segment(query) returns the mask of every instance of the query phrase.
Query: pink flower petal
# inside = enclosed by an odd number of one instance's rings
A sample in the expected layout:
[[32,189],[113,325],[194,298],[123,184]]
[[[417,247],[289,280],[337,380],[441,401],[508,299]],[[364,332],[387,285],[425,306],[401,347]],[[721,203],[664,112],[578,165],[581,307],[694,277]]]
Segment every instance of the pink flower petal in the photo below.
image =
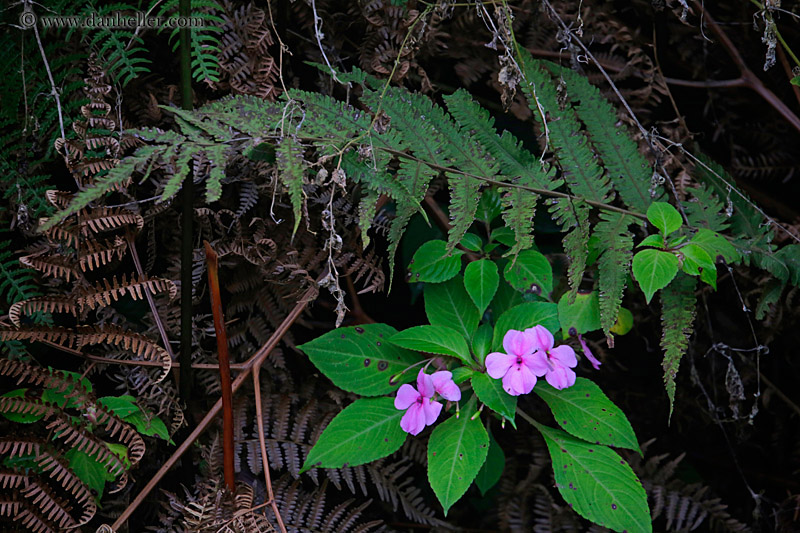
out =
[[503,384],[504,390],[510,394],[515,396],[529,393],[535,386],[537,379],[535,375],[524,365],[515,365],[508,372],[503,379]]
[[532,354],[523,357],[523,364],[536,376],[543,376],[548,372],[549,368],[546,352],[541,351],[537,351]]
[[575,372],[559,363],[554,364],[554,369],[547,373],[546,379],[549,384],[555,388],[561,390],[574,385],[576,378]]
[[443,406],[440,402],[435,402],[425,397],[422,404],[422,409],[424,413],[426,425],[431,425],[435,422],[439,415],[441,411]]
[[577,366],[577,359],[573,348],[567,345],[561,345],[550,350],[549,354],[551,361],[555,362],[555,361],[567,367],[571,368]]
[[594,368],[596,370],[598,370],[602,363],[595,357],[589,348],[586,342],[579,333],[578,338],[582,347],[584,356],[587,358]]
[[435,391],[446,400],[453,401],[459,401],[461,398],[461,392],[459,388],[452,379],[452,373],[448,371],[439,371],[431,375]]
[[402,417],[400,425],[403,430],[410,434],[415,435],[419,434],[425,427],[425,415],[422,404],[416,403],[411,406],[403,417]]
[[519,356],[531,353],[536,349],[533,339],[528,335],[523,332],[516,330],[510,330],[506,332],[503,341],[503,346],[507,354]]
[[533,338],[535,349],[545,351],[552,349],[554,342],[553,334],[543,326],[538,325],[534,327],[526,329],[525,333],[529,335]]
[[420,396],[416,389],[411,384],[404,384],[398,389],[394,404],[397,409],[402,410],[407,409],[415,403]]
[[430,398],[434,395],[435,391],[433,383],[431,376],[424,373],[424,369],[421,369],[418,375],[417,383],[419,392],[423,397]]
[[517,358],[516,356],[498,352],[494,352],[487,355],[485,362],[487,372],[492,378],[499,379],[506,375],[506,374],[512,366],[516,364]]

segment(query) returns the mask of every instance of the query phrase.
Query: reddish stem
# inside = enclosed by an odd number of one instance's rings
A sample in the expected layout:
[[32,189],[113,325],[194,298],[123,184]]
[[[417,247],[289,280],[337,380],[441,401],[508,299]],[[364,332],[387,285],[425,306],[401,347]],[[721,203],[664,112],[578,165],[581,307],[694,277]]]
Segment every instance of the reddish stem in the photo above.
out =
[[218,257],[208,241],[204,241],[208,268],[208,272],[213,318],[216,335],[222,398],[223,422],[223,466],[225,483],[229,491],[235,492],[234,447],[232,398],[230,367],[227,336],[223,312],[218,275]]

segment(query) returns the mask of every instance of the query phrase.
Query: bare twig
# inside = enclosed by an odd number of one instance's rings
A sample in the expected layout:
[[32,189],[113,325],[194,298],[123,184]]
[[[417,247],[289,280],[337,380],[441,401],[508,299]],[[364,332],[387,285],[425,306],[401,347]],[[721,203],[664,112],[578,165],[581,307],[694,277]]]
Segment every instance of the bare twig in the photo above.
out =
[[[112,526],[114,530],[119,529],[142,503],[147,496],[181,457],[193,444],[198,437],[205,431],[222,408],[222,400],[219,399],[192,432],[182,443],[116,520]],[[232,382],[232,390],[234,394],[242,385],[256,366],[262,364],[265,358],[270,354],[300,315],[313,297],[316,291],[316,286],[308,290],[266,343],[245,362],[245,370]]]
[[[34,24],[32,28],[34,32],[37,43],[47,74],[51,89],[51,95],[53,96],[56,103],[57,111],[59,122],[61,138],[66,139],[65,131],[62,107],[60,97],[60,93],[56,86],[49,63],[47,59],[43,45],[38,30],[38,25]],[[24,9],[32,12],[31,1],[29,0],[24,0]],[[68,148],[65,143],[64,148],[66,157],[68,154]]]
[[[145,290],[144,292],[152,313],[155,322],[165,348],[171,359],[175,361],[175,355],[172,350],[166,330],[155,303],[153,296],[149,290]],[[142,280],[146,277],[142,267],[135,244],[134,235],[130,232],[126,234],[126,238],[137,273]]]
[[701,10],[708,25],[716,36],[726,52],[740,71],[741,76],[740,79],[743,80],[743,85],[755,91],[771,106],[793,127],[800,133],[800,118],[779,98],[770,90],[763,83],[748,67],[738,50],[724,31],[698,0],[694,0],[695,5]]

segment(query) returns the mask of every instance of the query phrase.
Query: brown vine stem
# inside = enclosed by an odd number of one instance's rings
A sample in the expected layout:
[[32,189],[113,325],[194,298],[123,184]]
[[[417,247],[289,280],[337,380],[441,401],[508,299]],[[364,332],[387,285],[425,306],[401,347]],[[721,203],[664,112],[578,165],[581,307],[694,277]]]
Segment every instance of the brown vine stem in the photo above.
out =
[[701,2],[694,0],[694,3],[703,14],[704,19],[717,37],[728,55],[740,71],[740,78],[745,86],[755,91],[771,106],[793,127],[800,133],[800,118],[763,83],[747,66],[738,50],[730,39],[705,8]]
[[[205,431],[222,408],[222,400],[219,399],[186,439],[181,444],[122,513],[112,525],[112,529],[117,530],[129,519],[132,514],[143,502],[147,496],[181,457],[193,444],[198,437]],[[297,319],[317,292],[316,286],[309,288],[293,309],[265,344],[244,363],[244,371],[232,382],[232,393],[236,393],[257,365],[261,365],[287,332],[289,328]],[[264,468],[269,468],[267,463]],[[269,492],[273,489],[268,487]]]
[[217,345],[223,416],[223,467],[225,484],[230,492],[235,495],[234,442],[233,413],[230,368],[230,359],[228,349],[228,341],[222,305],[218,272],[218,257],[208,241],[204,241],[206,256],[211,302]]

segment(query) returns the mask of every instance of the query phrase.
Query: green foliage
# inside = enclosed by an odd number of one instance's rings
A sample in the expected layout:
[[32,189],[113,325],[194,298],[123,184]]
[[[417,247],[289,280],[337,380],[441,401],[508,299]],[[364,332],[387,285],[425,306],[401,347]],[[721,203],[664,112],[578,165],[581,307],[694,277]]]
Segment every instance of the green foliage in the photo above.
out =
[[645,300],[649,303],[656,291],[666,286],[675,276],[679,269],[679,260],[674,254],[664,251],[650,249],[646,249],[639,252],[634,256],[632,264],[632,271],[634,276],[645,295]]
[[497,266],[493,261],[486,259],[483,259],[471,262],[465,267],[464,277],[465,288],[481,314],[485,311],[493,299],[499,285],[499,276]]
[[279,143],[276,150],[276,154],[279,175],[284,185],[288,192],[291,201],[294,219],[292,234],[295,234],[299,226],[301,218],[303,203],[303,192],[302,187],[304,182],[305,170],[305,162],[302,156],[303,149],[295,137],[291,136],[285,136]]
[[546,383],[539,383],[533,391],[546,402],[551,410],[556,421],[562,429],[574,436],[587,441],[641,452],[636,437],[630,424],[622,411],[610,401],[598,386],[590,380],[578,377],[574,386],[559,391]]
[[695,316],[696,298],[694,294],[696,282],[693,277],[679,273],[675,278],[662,292],[661,298],[662,306],[662,331],[661,346],[664,351],[664,356],[662,364],[664,375],[664,381],[670,404],[670,417],[673,409],[677,373],[680,361],[687,348]]
[[496,441],[491,433],[489,435],[489,446],[486,460],[475,478],[475,484],[483,496],[501,479],[505,466],[505,456],[501,447]]
[[298,347],[307,355],[313,364],[339,387],[345,390],[366,396],[377,396],[393,392],[403,383],[415,378],[407,372],[397,379],[395,375],[405,371],[408,366],[418,361],[419,357],[414,352],[399,347],[388,341],[398,332],[393,327],[383,324],[366,324],[362,326],[342,328],[330,332]]
[[521,331],[536,325],[542,325],[554,334],[561,328],[558,318],[558,307],[555,303],[543,302],[527,302],[508,309],[496,321],[492,345],[495,351],[502,351],[503,337],[508,330],[512,329]]
[[601,327],[600,320],[600,313],[598,293],[595,291],[588,293],[580,293],[576,295],[574,301],[570,302],[569,293],[565,293],[560,299],[558,303],[558,316],[564,338],[596,330]]
[[389,338],[392,343],[406,349],[450,356],[460,359],[466,364],[472,364],[469,348],[465,338],[456,331],[448,327],[439,325],[423,325],[407,329]]
[[601,213],[600,220],[595,227],[593,236],[603,247],[598,259],[598,282],[601,323],[604,332],[610,339],[610,331],[614,324],[620,309],[632,259],[633,237],[628,229],[632,221],[630,217],[614,213]]
[[488,454],[489,439],[488,434],[481,420],[472,416],[475,412],[475,400],[467,403],[460,416],[453,416],[435,428],[430,437],[427,454],[428,462],[428,479],[446,514],[452,505],[459,500],[473,482],[484,463]]
[[518,290],[525,291],[544,296],[550,295],[553,288],[553,274],[551,265],[543,254],[534,250],[524,250],[512,261],[508,262],[504,270],[504,277],[512,287]]
[[479,313],[464,287],[463,277],[459,275],[445,283],[431,285],[426,288],[424,298],[425,311],[430,324],[453,328],[469,340],[477,327],[480,319]]
[[452,278],[460,271],[461,265],[460,257],[464,253],[460,251],[448,251],[446,242],[438,240],[432,240],[424,243],[415,253],[409,267],[409,280],[413,282],[431,282],[436,283],[446,281]]
[[578,514],[600,525],[619,532],[624,531],[649,532],[653,530],[645,491],[629,465],[608,447],[584,441],[559,430],[537,425],[545,439],[552,460],[556,486],[564,498]]
[[485,373],[481,372],[477,372],[472,375],[471,382],[472,387],[479,401],[498,414],[507,419],[516,428],[515,417],[517,402],[517,397],[509,395],[503,389],[501,381],[493,379]]
[[647,218],[664,236],[668,235],[678,230],[682,225],[682,220],[680,214],[674,207],[667,203],[663,202],[653,202],[647,210]]
[[399,449],[408,436],[400,427],[399,421],[403,413],[394,407],[392,398],[382,397],[380,398],[364,398],[355,401],[337,415],[325,429],[309,454],[300,472],[316,467],[331,468],[340,468],[346,465],[357,466],[387,456]]

